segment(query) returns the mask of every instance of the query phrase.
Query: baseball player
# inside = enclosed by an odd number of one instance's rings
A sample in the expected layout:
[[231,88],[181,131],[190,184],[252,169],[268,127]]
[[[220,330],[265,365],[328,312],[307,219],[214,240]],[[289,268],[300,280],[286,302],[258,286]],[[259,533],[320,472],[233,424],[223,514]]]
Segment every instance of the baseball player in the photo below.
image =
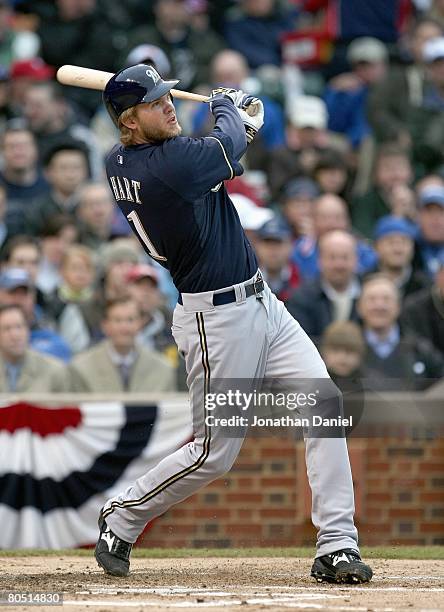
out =
[[[263,124],[263,108],[258,100],[239,91],[223,89],[213,91],[209,106],[215,119],[214,129],[206,137],[195,139],[182,136],[170,92],[179,81],[164,81],[152,66],[137,65],[122,70],[111,78],[104,92],[104,104],[120,132],[121,144],[114,147],[106,158],[107,176],[116,201],[128,220],[146,252],[169,270],[180,295],[174,313],[172,330],[179,349],[185,359],[195,430],[194,440],[167,457],[125,491],[107,501],[99,516],[100,535],[95,550],[96,561],[109,575],[124,576],[128,575],[131,547],[147,523],[229,470],[240,450],[244,437],[226,437],[220,429],[207,427],[206,405],[199,393],[193,393],[196,380],[203,380],[205,390],[211,389],[211,379],[262,379],[328,378],[326,367],[309,338],[263,281],[254,252],[241,227],[237,213],[224,187],[224,182],[243,173],[240,160],[251,140]],[[320,581],[361,583],[371,580],[373,570],[361,561],[353,519],[354,502],[351,472],[345,438],[306,438],[306,462],[313,500],[312,519],[318,530],[316,557],[310,574]],[[251,118],[245,110],[252,103],[259,104],[259,112]]]

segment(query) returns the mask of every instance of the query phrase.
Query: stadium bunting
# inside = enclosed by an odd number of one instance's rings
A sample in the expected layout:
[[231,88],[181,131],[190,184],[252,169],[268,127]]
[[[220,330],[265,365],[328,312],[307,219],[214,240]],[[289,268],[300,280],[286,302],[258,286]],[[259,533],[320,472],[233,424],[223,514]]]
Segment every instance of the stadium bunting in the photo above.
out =
[[126,406],[118,402],[92,402],[53,408],[21,403],[0,407],[0,526],[0,549],[37,548],[63,548],[94,544],[98,534],[97,521],[98,512],[105,501],[126,488],[168,454],[186,443],[191,437],[191,422],[189,405],[183,401],[164,401],[156,405],[138,406]]

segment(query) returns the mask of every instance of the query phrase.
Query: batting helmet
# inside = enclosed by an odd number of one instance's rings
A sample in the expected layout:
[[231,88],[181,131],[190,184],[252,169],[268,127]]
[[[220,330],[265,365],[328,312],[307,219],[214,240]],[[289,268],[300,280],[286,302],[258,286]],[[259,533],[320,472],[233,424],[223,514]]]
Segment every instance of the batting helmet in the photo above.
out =
[[175,80],[164,81],[155,69],[151,65],[143,64],[139,64],[124,69],[113,75],[106,85],[103,94],[103,101],[115,125],[118,125],[118,118],[125,110],[138,104],[151,102],[161,97],[170,91],[179,81]]

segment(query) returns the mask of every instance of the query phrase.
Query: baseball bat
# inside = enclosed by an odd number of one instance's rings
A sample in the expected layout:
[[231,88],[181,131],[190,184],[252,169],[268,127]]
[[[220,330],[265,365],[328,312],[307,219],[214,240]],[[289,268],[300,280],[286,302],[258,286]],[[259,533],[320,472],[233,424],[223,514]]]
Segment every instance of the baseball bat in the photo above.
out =
[[[108,81],[113,75],[113,73],[94,69],[86,68],[74,65],[62,65],[57,72],[57,79],[61,84],[75,86],[90,89],[103,91]],[[200,102],[208,102],[210,97],[199,94],[175,89],[171,89],[170,92],[172,96],[179,99]],[[252,104],[247,110],[248,114],[253,115],[257,113]]]

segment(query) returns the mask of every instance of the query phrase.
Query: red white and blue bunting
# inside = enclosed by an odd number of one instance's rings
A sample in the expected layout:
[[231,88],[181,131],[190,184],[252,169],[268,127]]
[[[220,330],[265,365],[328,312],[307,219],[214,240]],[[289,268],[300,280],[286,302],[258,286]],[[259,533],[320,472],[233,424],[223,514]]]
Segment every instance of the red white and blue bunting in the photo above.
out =
[[192,435],[191,420],[189,404],[184,401],[167,401],[147,406],[126,406],[119,402],[82,403],[77,406],[67,406],[51,408],[22,403],[0,407],[0,549],[37,548],[66,548],[94,544],[98,533],[97,522],[98,512],[108,498],[124,490],[167,455],[189,441]]

